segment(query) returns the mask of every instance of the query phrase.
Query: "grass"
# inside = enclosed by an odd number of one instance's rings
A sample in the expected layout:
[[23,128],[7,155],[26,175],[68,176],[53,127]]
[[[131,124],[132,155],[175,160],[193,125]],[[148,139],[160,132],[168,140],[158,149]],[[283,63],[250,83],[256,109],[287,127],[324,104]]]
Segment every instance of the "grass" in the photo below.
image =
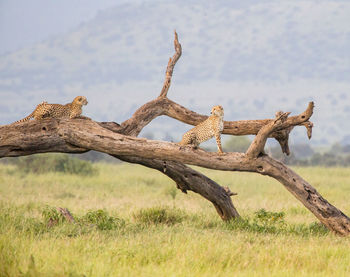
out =
[[[212,179],[238,193],[232,200],[243,217],[240,221],[224,223],[218,217],[213,206],[206,200],[193,193],[184,194],[173,189],[174,185],[170,179],[155,171],[140,166],[124,164],[97,164],[99,174],[91,176],[68,175],[61,173],[36,174],[19,172],[13,165],[0,165],[0,276],[347,276],[350,271],[350,238],[342,238],[329,233],[281,184],[270,178],[254,174],[201,170]],[[307,180],[329,201],[349,215],[350,168],[294,168],[297,172]],[[53,207],[64,207],[69,209],[75,218],[75,224],[67,223]],[[49,218],[57,219],[55,227],[48,227]]]

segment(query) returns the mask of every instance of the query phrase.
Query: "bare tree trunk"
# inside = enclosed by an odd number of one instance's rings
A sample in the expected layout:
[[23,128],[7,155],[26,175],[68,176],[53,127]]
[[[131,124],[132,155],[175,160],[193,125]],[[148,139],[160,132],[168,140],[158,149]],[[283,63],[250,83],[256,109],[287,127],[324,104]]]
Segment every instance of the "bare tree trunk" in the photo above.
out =
[[220,217],[224,220],[228,220],[239,217],[239,215],[232,202],[230,196],[235,195],[227,188],[222,187],[215,182],[204,175],[188,167],[181,163],[161,160],[157,159],[150,159],[128,156],[118,156],[119,159],[127,162],[141,164],[147,167],[155,169],[163,173],[175,181],[178,189],[185,193],[189,190],[199,194],[213,204]]
[[168,142],[149,140],[137,137],[141,130],[157,116],[166,115],[189,124],[196,125],[208,117],[196,113],[168,99],[167,94],[170,85],[174,67],[181,54],[181,47],[175,32],[175,54],[169,61],[166,72],[163,88],[159,97],[145,104],[136,111],[131,118],[120,124],[113,122],[97,122],[85,118],[77,119],[47,119],[0,126],[0,158],[27,155],[38,153],[49,152],[81,153],[91,150],[107,153],[122,160],[143,165],[157,170],[174,180],[178,188],[185,193],[189,190],[194,191],[213,203],[218,213],[223,220],[240,217],[230,198],[234,193],[222,187],[202,174],[183,164],[189,164],[218,170],[254,172],[274,178],[280,182],[307,208],[326,226],[337,234],[346,235],[350,234],[350,219],[339,210],[326,201],[315,189],[298,175],[283,164],[264,154],[264,148],[267,138],[272,137],[278,140],[284,153],[289,154],[288,140],[289,134],[295,126],[304,126],[307,130],[308,137],[311,138],[312,124],[309,120],[312,115],[314,106],[312,101],[303,113],[289,117],[289,113],[278,112],[275,119],[235,121],[224,121],[224,133],[234,135],[245,135],[252,134],[256,136],[246,153],[226,153],[222,155]]

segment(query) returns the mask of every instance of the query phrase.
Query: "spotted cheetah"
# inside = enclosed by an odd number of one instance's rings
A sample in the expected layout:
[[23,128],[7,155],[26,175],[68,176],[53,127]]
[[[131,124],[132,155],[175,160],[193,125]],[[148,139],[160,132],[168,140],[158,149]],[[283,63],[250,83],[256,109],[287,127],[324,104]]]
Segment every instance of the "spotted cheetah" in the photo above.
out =
[[211,115],[207,119],[184,134],[182,140],[178,143],[181,145],[186,145],[191,144],[197,147],[201,143],[210,139],[215,136],[218,148],[218,152],[221,154],[223,153],[221,143],[221,139],[220,135],[223,130],[223,121],[224,111],[222,106],[218,105],[213,107],[211,111]]
[[36,120],[47,118],[65,118],[63,117],[75,118],[80,116],[82,112],[82,106],[88,104],[86,97],[82,96],[76,96],[72,102],[64,105],[58,104],[49,104],[45,101],[39,104],[32,113],[28,116],[20,120],[15,122],[16,123],[28,121],[32,118]]

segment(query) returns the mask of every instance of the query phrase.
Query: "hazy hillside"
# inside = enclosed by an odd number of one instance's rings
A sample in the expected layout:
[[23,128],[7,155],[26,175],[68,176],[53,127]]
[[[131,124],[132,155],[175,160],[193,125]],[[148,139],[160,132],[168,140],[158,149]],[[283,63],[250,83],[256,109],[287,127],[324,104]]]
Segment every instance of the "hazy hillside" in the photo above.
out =
[[[314,143],[325,143],[344,139],[347,135],[350,143],[350,79],[350,3],[345,1],[250,1],[248,5],[239,2],[231,3],[222,0],[204,4],[198,1],[150,1],[139,4],[124,4],[100,13],[96,18],[65,35],[45,41],[33,47],[0,57],[0,96],[5,100],[0,102],[0,124],[5,124],[28,114],[36,103],[43,100],[65,103],[78,94],[86,95],[90,101],[84,113],[98,120],[114,120],[120,122],[130,115],[143,102],[156,96],[160,90],[168,57],[173,54],[173,29],[178,31],[183,48],[183,54],[176,67],[170,97],[200,112],[208,113],[213,104],[223,104],[227,119],[247,119],[273,116],[276,110],[288,110],[296,113],[302,111],[310,100],[316,101]],[[158,132],[158,137],[169,134],[177,139],[186,127],[171,120],[158,119],[151,127]]]

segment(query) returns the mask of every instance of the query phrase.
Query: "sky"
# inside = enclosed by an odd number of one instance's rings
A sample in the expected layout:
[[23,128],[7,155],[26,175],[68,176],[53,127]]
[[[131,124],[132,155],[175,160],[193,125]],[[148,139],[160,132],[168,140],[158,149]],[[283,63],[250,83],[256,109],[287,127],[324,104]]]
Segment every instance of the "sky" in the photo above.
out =
[[[127,1],[95,0],[0,0],[0,124],[8,124],[30,113],[37,104],[43,101],[54,103],[66,103],[77,95],[86,95],[90,104],[84,108],[85,114],[99,121],[114,121],[121,122],[131,116],[137,107],[156,96],[163,82],[165,67],[169,57],[173,54],[173,30],[177,29],[184,53],[176,66],[170,90],[171,99],[198,112],[207,114],[214,103],[224,105],[226,120],[269,118],[278,110],[290,111],[294,114],[301,112],[310,100],[315,101],[316,107],[313,119],[315,125],[313,143],[331,143],[342,140],[350,141],[350,50],[350,1],[324,0],[290,0],[282,1],[266,0],[234,1],[218,0],[204,3],[200,1],[140,0]],[[178,138],[188,126],[165,120],[157,120],[146,130],[160,133],[157,139],[170,135]],[[298,137],[307,143],[303,129]]]
[[91,19],[101,10],[127,2],[137,2],[134,0],[129,1],[125,0],[35,0],[0,0],[0,55],[17,50],[24,47],[29,46],[53,36],[66,33],[78,25]]

